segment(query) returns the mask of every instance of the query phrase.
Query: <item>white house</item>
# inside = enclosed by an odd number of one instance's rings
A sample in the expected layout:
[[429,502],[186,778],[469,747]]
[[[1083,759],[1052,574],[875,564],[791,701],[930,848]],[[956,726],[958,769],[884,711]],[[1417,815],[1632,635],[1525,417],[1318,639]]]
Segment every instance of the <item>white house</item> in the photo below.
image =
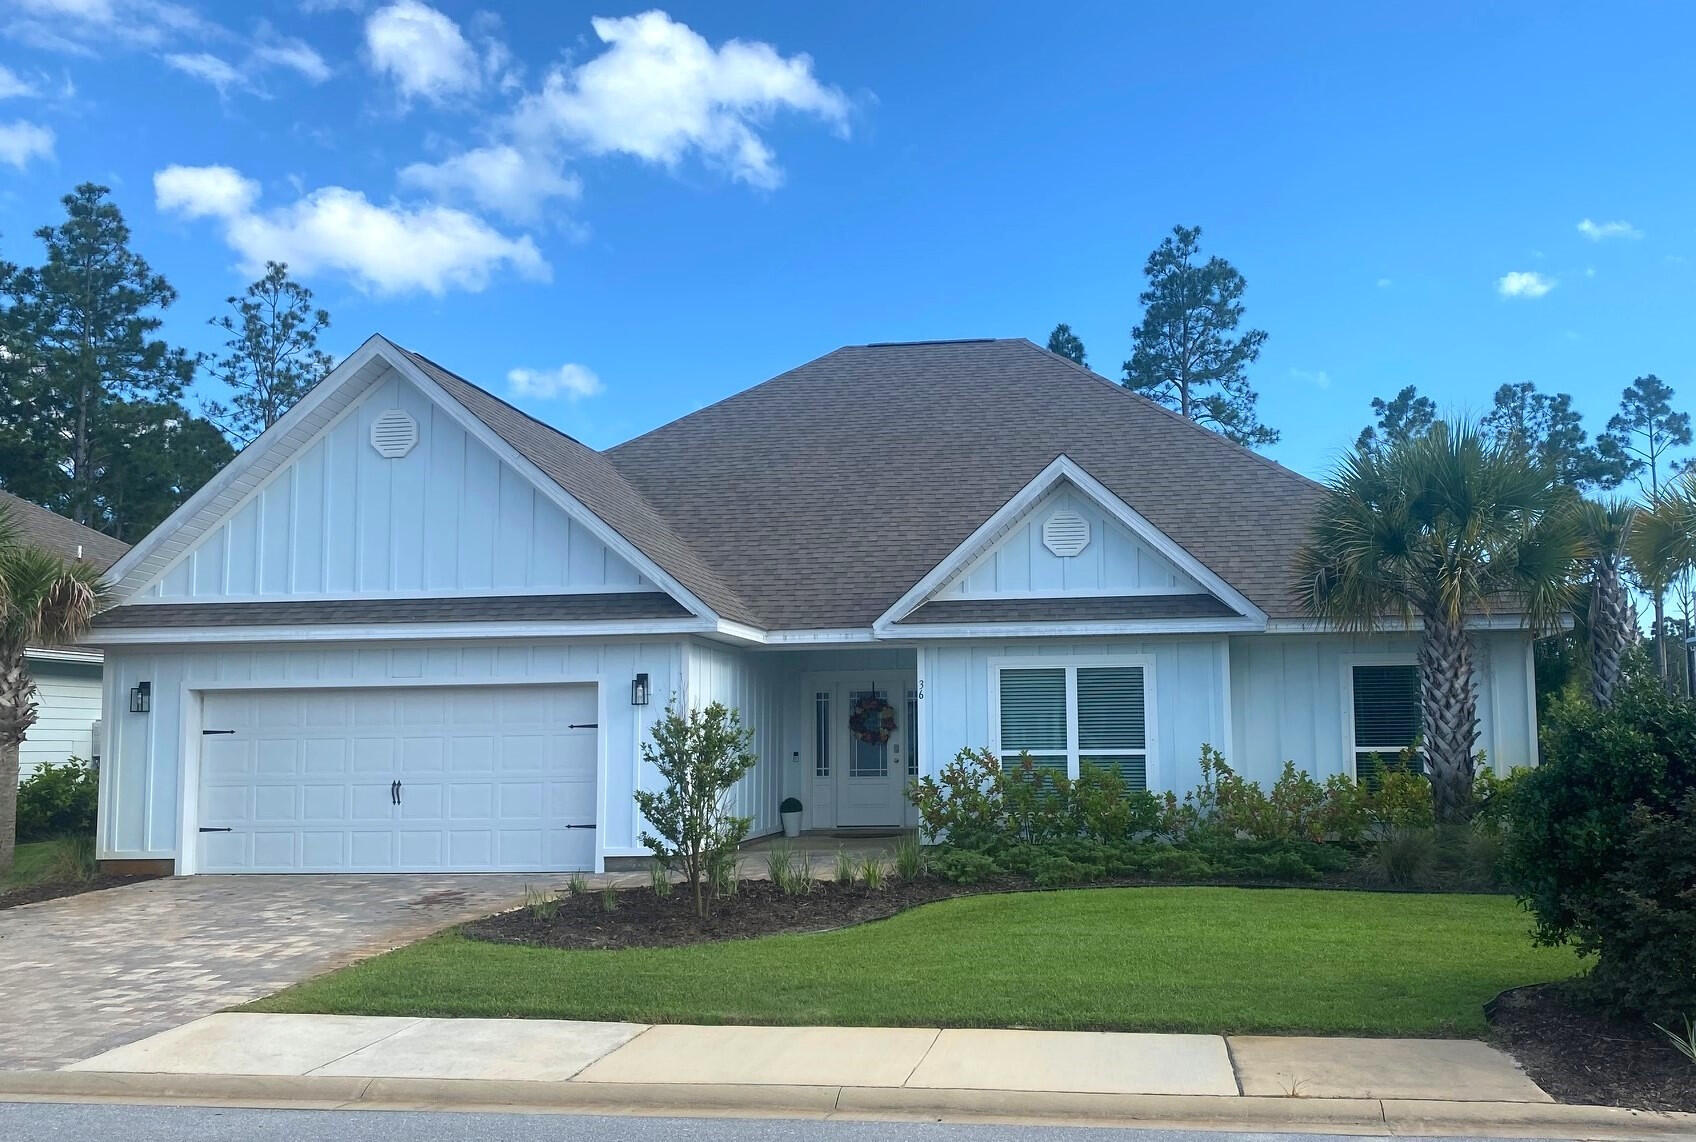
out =
[[[1341,635],[1305,619],[1291,592],[1291,562],[1321,491],[1317,485],[1023,339],[849,346],[604,453],[585,447],[420,356],[375,336],[112,570],[120,597],[90,639],[107,651],[108,763],[102,770],[100,856],[196,872],[600,869],[608,859],[642,855],[633,790],[655,782],[639,746],[668,701],[733,705],[753,731],[759,762],[737,792],[758,833],[776,829],[781,798],[799,797],[809,829],[892,828],[913,822],[903,787],[969,745],[1030,752],[1051,766],[1110,765],[1132,785],[1183,791],[1198,782],[1201,745],[1215,745],[1247,776],[1270,783],[1287,759],[1323,777],[1409,745],[1418,725],[1412,638]],[[1535,734],[1530,635],[1513,616],[1476,622],[1482,748],[1497,769],[1530,762]]]
[[[36,684],[37,720],[25,737],[20,752],[20,778],[30,776],[45,762],[61,764],[72,758],[96,760],[100,752],[99,732],[102,720],[101,654],[90,647],[27,647],[25,664]],[[0,509],[24,542],[71,560],[82,560],[98,570],[106,569],[129,548],[125,543],[49,511],[5,491],[0,491]]]

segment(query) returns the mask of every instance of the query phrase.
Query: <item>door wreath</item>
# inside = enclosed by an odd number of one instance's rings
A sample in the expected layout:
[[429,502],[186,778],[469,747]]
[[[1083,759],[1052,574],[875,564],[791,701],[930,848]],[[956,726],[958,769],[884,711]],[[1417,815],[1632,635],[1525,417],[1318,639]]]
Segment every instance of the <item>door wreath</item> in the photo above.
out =
[[894,708],[880,696],[868,695],[857,700],[852,708],[849,720],[851,732],[861,741],[870,744],[882,744],[887,742],[895,728],[896,721]]

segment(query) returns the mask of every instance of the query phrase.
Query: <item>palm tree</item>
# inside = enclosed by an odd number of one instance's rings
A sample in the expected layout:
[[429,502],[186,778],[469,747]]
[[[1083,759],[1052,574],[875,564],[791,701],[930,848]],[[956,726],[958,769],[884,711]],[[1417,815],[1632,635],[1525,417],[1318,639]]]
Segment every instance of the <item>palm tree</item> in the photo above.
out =
[[1536,631],[1556,624],[1575,595],[1574,571],[1583,549],[1569,497],[1558,488],[1552,475],[1515,450],[1483,439],[1474,425],[1440,422],[1424,435],[1373,451],[1357,450],[1344,460],[1331,481],[1299,560],[1296,589],[1310,615],[1346,630],[1370,632],[1389,626],[1418,629],[1423,752],[1439,821],[1464,820],[1470,810],[1478,720],[1467,621],[1497,608],[1511,609]]
[[1589,662],[1591,695],[1597,707],[1610,708],[1621,674],[1623,655],[1631,643],[1636,622],[1623,578],[1624,565],[1640,512],[1629,500],[1615,499],[1604,502],[1582,501],[1578,518],[1590,566],[1590,593],[1584,604],[1584,631]]
[[100,575],[84,563],[68,563],[54,554],[24,544],[8,515],[0,510],[0,878],[10,872],[14,859],[20,745],[36,718],[35,683],[24,660],[26,647],[67,643],[85,632],[106,594]]
[[[1696,469],[1688,469],[1678,480],[1658,490],[1645,509],[1641,510],[1627,547],[1634,568],[1644,588],[1658,599],[1685,572],[1696,567]],[[1665,644],[1667,635],[1666,626],[1657,609],[1658,626],[1656,630],[1657,660],[1660,675],[1668,686],[1672,685],[1666,665]]]

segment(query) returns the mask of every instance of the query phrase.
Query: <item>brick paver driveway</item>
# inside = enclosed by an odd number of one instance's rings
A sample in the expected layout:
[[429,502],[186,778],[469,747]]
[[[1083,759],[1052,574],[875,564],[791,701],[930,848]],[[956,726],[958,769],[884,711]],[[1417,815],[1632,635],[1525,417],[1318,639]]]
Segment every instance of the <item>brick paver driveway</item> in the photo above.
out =
[[520,902],[525,884],[554,887],[557,876],[483,875],[302,876],[205,876],[158,880],[0,911],[0,1069],[53,1069],[238,1003],[246,1002],[374,953],[400,946],[446,926]]

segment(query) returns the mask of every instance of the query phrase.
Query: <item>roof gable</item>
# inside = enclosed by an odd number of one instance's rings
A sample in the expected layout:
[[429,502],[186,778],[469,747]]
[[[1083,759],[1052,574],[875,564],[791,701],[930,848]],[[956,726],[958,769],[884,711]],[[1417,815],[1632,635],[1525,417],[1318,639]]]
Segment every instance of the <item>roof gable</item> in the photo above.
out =
[[1303,613],[1291,590],[1292,565],[1322,490],[1318,485],[1023,339],[846,347],[608,451],[622,475],[758,613],[769,629],[867,628],[1057,458],[1065,455],[1159,532],[1267,615],[1296,618]]

